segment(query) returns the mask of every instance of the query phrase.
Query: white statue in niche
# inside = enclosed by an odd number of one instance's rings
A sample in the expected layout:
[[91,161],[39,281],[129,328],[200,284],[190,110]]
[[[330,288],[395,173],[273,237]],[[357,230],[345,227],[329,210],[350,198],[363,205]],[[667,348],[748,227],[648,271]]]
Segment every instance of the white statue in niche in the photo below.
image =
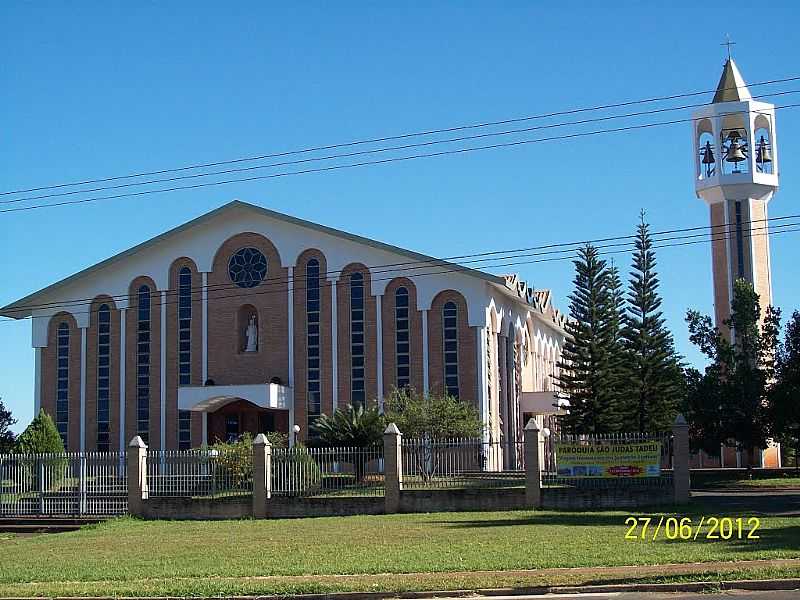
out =
[[254,314],[250,318],[249,323],[246,330],[246,343],[245,352],[257,352],[258,329],[256,323],[256,318]]

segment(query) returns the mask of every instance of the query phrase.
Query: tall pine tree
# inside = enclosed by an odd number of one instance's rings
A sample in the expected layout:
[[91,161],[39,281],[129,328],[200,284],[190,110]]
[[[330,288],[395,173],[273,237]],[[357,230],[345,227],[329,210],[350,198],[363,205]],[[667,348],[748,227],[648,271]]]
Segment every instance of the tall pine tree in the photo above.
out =
[[[579,251],[578,259],[574,261],[576,271],[573,291],[570,297],[570,319],[567,324],[567,334],[560,364],[559,388],[569,401],[570,407],[565,419],[565,427],[572,433],[604,433],[620,431],[622,414],[619,398],[619,346],[618,342],[619,316],[615,303],[619,300],[615,297],[613,270],[609,270],[605,261],[599,258],[599,253],[595,247],[588,245]],[[619,287],[617,275],[617,296]]]
[[659,282],[656,270],[656,259],[649,227],[642,212],[636,238],[622,336],[627,357],[626,372],[621,388],[626,408],[625,424],[627,430],[643,432],[666,431],[672,426],[683,391],[683,377],[681,361],[675,350],[673,338],[666,326],[661,309],[662,301],[658,290]]

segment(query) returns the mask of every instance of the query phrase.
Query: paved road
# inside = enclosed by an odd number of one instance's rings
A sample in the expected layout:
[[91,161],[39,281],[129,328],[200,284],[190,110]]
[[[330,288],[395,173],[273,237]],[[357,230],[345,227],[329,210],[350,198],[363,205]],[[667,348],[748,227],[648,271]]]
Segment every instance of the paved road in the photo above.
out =
[[[473,596],[468,600],[579,600],[583,599],[592,600],[797,600],[800,596],[800,590],[790,590],[788,591],[768,591],[764,592],[752,591],[729,591],[718,593],[649,593],[631,592],[564,594],[530,595],[526,596]],[[434,600],[465,600],[457,599],[438,598]]]
[[747,512],[775,516],[800,516],[800,492],[796,491],[769,490],[725,491],[712,491],[691,491],[693,503],[699,503],[713,505],[718,514],[729,513],[742,513]]

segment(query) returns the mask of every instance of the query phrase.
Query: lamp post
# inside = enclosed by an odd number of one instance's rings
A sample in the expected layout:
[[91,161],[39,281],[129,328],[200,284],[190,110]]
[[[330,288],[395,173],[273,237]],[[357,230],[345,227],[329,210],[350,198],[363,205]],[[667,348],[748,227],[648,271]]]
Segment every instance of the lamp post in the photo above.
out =
[[298,440],[298,438],[301,428],[298,424],[294,424],[293,429],[294,439],[293,437],[294,444],[296,447]]

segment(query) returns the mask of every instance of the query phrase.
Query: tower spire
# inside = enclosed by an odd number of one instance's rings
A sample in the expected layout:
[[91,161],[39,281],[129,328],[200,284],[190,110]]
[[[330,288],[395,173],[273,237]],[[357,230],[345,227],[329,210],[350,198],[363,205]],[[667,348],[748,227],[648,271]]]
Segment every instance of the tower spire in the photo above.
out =
[[724,66],[712,103],[733,102],[752,100],[752,97],[740,72],[733,59],[729,57]]

